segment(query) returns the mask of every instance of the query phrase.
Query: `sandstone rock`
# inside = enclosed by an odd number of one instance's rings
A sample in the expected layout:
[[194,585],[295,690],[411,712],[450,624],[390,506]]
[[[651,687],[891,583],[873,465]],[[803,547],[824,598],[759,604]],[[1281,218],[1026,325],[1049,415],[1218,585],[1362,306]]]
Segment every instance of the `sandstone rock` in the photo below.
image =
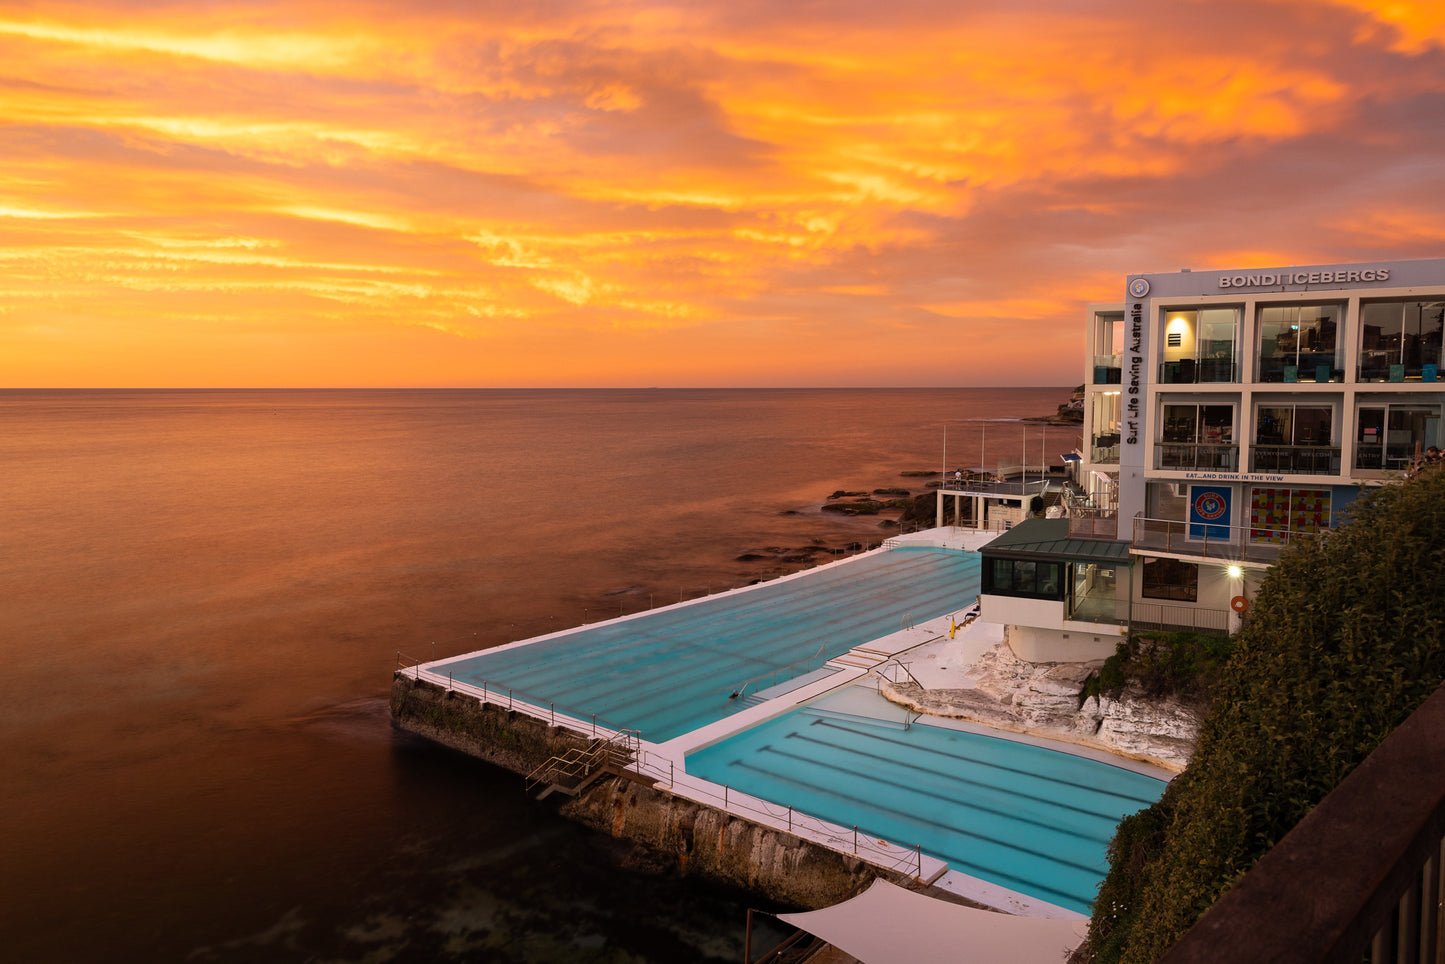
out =
[[1078,696],[1084,680],[1103,662],[1035,664],[1017,658],[1005,643],[997,645],[966,671],[966,687],[926,690],[915,684],[881,683],[880,690],[886,698],[924,714],[970,720],[1008,731],[1073,742],[1151,763],[1177,772],[1184,768],[1192,754],[1202,720],[1202,708],[1176,699],[1148,700],[1138,689],[1126,689],[1118,699],[1092,697],[1080,704]]

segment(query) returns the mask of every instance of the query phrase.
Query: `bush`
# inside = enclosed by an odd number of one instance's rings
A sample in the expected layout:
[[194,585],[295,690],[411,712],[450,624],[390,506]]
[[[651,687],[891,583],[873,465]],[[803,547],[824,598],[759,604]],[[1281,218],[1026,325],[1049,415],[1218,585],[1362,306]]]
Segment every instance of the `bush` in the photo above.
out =
[[1216,684],[1233,649],[1233,642],[1229,637],[1189,631],[1137,634],[1120,641],[1113,656],[1109,657],[1101,668],[1086,679],[1079,695],[1080,705],[1093,695],[1117,698],[1128,683],[1137,683],[1149,697],[1179,696],[1206,700]]

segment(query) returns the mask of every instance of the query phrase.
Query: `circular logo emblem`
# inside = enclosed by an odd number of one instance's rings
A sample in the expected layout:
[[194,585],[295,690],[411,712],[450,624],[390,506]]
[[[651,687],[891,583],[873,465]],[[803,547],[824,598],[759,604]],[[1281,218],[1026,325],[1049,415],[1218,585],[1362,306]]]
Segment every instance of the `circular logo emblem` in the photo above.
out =
[[1150,283],[1146,278],[1138,277],[1131,280],[1128,285],[1128,290],[1131,296],[1137,298],[1141,298],[1148,294],[1150,290]]
[[1194,502],[1194,511],[1197,517],[1205,521],[1214,521],[1220,519],[1225,513],[1227,508],[1225,500],[1217,493],[1207,492],[1197,496]]

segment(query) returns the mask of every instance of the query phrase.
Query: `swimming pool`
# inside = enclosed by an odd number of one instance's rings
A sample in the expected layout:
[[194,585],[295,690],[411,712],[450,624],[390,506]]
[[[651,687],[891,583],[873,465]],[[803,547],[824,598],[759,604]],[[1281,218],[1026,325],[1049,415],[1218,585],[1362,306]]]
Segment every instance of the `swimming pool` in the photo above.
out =
[[931,547],[899,547],[811,571],[802,576],[577,630],[567,634],[442,661],[428,668],[462,682],[511,690],[514,697],[585,721],[593,715],[613,726],[640,730],[642,738],[659,744],[744,708],[728,696],[747,681],[809,659],[822,647],[820,661],[898,631],[904,616],[922,622],[972,605],[979,590],[979,554]]
[[952,869],[1087,915],[1107,868],[1107,846],[1120,819],[1159,800],[1165,782],[1078,756],[1010,740],[918,723],[904,729],[902,709],[857,685],[688,755],[686,772],[888,840],[946,861]]

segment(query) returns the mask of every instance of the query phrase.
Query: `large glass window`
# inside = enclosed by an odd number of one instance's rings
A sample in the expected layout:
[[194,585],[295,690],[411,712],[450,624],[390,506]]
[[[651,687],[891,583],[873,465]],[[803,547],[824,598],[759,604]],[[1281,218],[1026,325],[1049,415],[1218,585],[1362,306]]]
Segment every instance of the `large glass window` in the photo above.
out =
[[1113,622],[1119,618],[1119,603],[1117,591],[1117,571],[1115,566],[1103,566],[1092,563],[1075,562],[1070,564],[1071,590],[1068,605],[1067,618],[1080,621]]
[[1440,444],[1440,406],[1412,404],[1365,404],[1360,405],[1357,421],[1355,467],[1360,469],[1403,470],[1422,452],[1430,446]]
[[1445,302],[1410,301],[1365,303],[1361,305],[1360,381],[1403,381],[1407,379],[1436,381],[1441,361],[1442,335],[1445,331]]
[[1339,470],[1339,451],[1332,438],[1333,409],[1328,406],[1280,404],[1262,404],[1257,408],[1256,431],[1252,458],[1253,471],[1322,474],[1337,474]]
[[1240,309],[1236,307],[1166,311],[1164,318],[1162,365],[1160,380],[1165,383],[1227,382],[1236,381],[1235,368],[1236,346]]
[[1204,405],[1189,403],[1165,403],[1162,408],[1161,431],[1156,461],[1156,468],[1219,469],[1234,470],[1237,466],[1238,447],[1233,435],[1234,409],[1233,405]]
[[1266,544],[1285,544],[1304,534],[1316,533],[1329,528],[1331,516],[1331,492],[1325,489],[1283,488],[1258,487],[1251,491],[1251,514],[1249,536],[1251,542]]
[[1198,592],[1198,565],[1171,558],[1147,558],[1143,561],[1141,595],[1145,598],[1192,602],[1197,602]]
[[1150,519],[1179,522],[1184,522],[1187,518],[1189,504],[1187,484],[1170,482],[1151,482],[1146,485],[1146,517]]
[[1098,463],[1118,463],[1121,437],[1122,393],[1116,392],[1098,392],[1093,395],[1091,461]]
[[1123,312],[1100,312],[1095,317],[1094,373],[1093,378],[1094,384],[1117,384],[1121,383],[1123,345],[1125,324]]
[[1259,309],[1259,359],[1257,377],[1260,382],[1326,382],[1343,380],[1343,372],[1338,369],[1338,329],[1342,310],[1339,304],[1312,305],[1269,306]]
[[991,594],[1052,599],[1063,599],[1062,564],[1058,562],[994,558],[990,558],[984,567],[983,592]]

